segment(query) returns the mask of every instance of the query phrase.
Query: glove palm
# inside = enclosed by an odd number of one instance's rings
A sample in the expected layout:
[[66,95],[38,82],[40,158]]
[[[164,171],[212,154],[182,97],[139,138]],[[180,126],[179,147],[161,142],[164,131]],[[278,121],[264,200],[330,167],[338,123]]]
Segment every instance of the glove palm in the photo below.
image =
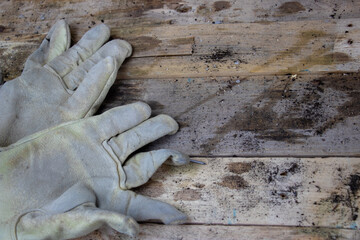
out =
[[136,194],[128,189],[139,186],[147,181],[161,164],[167,160],[176,165],[188,164],[188,157],[178,152],[171,150],[160,150],[136,154],[129,158],[130,154],[146,144],[168,134],[177,132],[178,126],[174,120],[168,116],[162,115],[146,120],[150,115],[150,107],[142,102],[115,108],[98,116],[62,124],[58,126],[32,135],[19,141],[0,152],[0,216],[0,239],[69,239],[85,235],[105,224],[120,232],[135,235],[139,229],[135,220],[139,221],[151,219],[158,219],[165,223],[184,221],[186,216],[168,204],[161,202]]

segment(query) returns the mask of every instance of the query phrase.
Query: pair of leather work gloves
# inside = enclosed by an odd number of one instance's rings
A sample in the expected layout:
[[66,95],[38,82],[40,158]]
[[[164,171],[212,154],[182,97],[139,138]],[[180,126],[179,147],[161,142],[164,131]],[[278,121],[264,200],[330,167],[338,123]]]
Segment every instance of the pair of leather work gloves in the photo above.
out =
[[65,21],[59,21],[52,28],[38,49],[28,58],[21,76],[0,86],[0,240],[15,239],[69,239],[83,236],[103,226],[109,226],[119,232],[135,236],[138,232],[138,222],[152,219],[161,220],[164,224],[184,222],[187,216],[170,205],[135,193],[129,189],[145,184],[162,163],[181,165],[189,162],[188,157],[180,152],[166,149],[129,155],[143,146],[165,135],[176,133],[178,126],[174,119],[164,114],[149,119],[152,110],[147,104],[140,102],[114,108],[100,115],[91,117],[104,99],[115,79],[119,68],[125,58],[131,55],[132,49],[130,44],[122,40],[113,40],[109,42],[110,30],[106,25],[99,25],[88,31],[77,44],[70,48],[70,31]]

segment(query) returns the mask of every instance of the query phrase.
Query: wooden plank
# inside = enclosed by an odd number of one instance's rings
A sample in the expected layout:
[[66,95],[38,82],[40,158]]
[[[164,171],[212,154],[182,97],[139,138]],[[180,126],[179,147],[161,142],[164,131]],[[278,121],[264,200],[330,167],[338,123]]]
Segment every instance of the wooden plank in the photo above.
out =
[[[360,55],[360,27],[360,19],[347,19],[327,22],[321,21],[277,22],[268,24],[254,23],[225,24],[219,25],[206,25],[176,26],[142,27],[127,29],[122,27],[112,28],[112,38],[124,38],[134,44],[134,56],[120,69],[119,78],[124,79],[169,78],[183,77],[234,76],[253,74],[276,74],[310,72],[314,73],[335,71],[348,72],[358,71]],[[36,43],[41,39],[39,34],[36,40],[28,35],[22,35],[8,39],[4,38],[0,39],[0,52],[5,60],[0,63],[6,79],[10,79],[18,75],[26,56],[36,49]]]
[[[218,238],[226,236],[241,239],[240,232],[244,231],[242,236],[246,239],[256,239],[267,236],[271,239],[279,239],[280,235],[284,239],[301,239],[306,236],[310,239],[329,239],[328,236],[338,236],[333,239],[353,239],[355,232],[341,229],[357,229],[360,222],[359,214],[360,194],[360,158],[196,158],[208,165],[191,164],[181,167],[163,165],[147,184],[134,190],[138,193],[172,204],[187,214],[189,218],[187,226],[172,226],[146,225],[140,237],[145,239],[162,238],[172,236],[184,237],[186,239],[204,239],[208,236]],[[306,228],[295,228],[290,226],[323,227],[330,227],[330,229]],[[203,226],[209,224],[226,226]],[[251,226],[253,225],[271,225],[269,226]],[[159,228],[165,231],[154,231]]]
[[148,149],[165,148],[172,148],[180,150],[194,156],[345,156],[360,156],[360,131],[359,127],[360,117],[360,77],[359,73],[347,74],[268,76],[260,76],[217,78],[155,79],[141,80],[122,80],[116,81],[104,103],[100,112],[121,105],[137,101],[143,101],[149,103],[153,110],[153,115],[164,113],[171,115],[180,123],[180,130],[177,134],[163,138],[150,145]]
[[[111,240],[141,239],[152,240],[165,239],[169,240],[190,239],[227,239],[242,240],[255,239],[298,240],[327,240],[331,239],[344,240],[346,239],[351,240],[357,239],[360,237],[356,230],[355,230],[320,228],[302,227],[282,227],[260,226],[231,226],[213,225],[209,226],[203,225],[170,225],[148,224],[141,224],[141,230],[137,238],[132,238],[122,234],[112,232],[108,234]],[[79,238],[76,240],[101,240],[106,239],[100,232],[96,232],[85,237]]]
[[173,37],[169,36],[169,38],[160,38],[156,36],[139,36],[141,37],[129,38],[125,39],[132,43],[134,55],[130,56],[134,58],[143,57],[166,56],[175,56],[179,55],[180,56],[191,55],[193,50],[194,38],[192,37]]
[[38,1],[0,1],[0,24],[10,31],[14,28],[16,33],[37,32],[45,33],[54,20],[64,18],[82,28],[87,28],[98,23],[104,22],[114,27],[120,24],[125,26],[167,24],[177,25],[205,23],[210,24],[268,21],[287,21],[333,19],[342,19],[358,17],[360,13],[360,2],[350,0],[319,0],[315,1],[309,0],[296,1],[282,0],[270,0],[266,1],[258,0],[248,1],[244,0],[230,1],[204,0],[187,0],[179,2],[174,0],[132,1],[117,1],[105,0],[100,2],[95,0],[57,1],[52,0]]
[[[322,21],[290,22],[279,22],[267,24],[251,23],[220,25],[222,26],[208,25],[180,26],[171,28],[170,34],[183,33],[187,36],[195,36],[195,43],[192,56],[138,59],[132,58],[127,63],[120,71],[119,78],[128,79],[165,78],[188,77],[223,76],[245,75],[252,74],[276,74],[308,72],[319,73],[317,72],[342,71],[353,72],[358,71],[360,52],[360,42],[352,39],[360,39],[360,29],[353,26],[360,26],[360,19],[345,20],[326,22]],[[157,35],[157,31],[162,31],[161,26],[157,29],[151,29],[151,34]]]
[[335,227],[355,229],[359,226],[360,220],[359,215],[360,193],[360,158],[198,158],[208,164],[206,165],[189,164],[191,165],[178,168],[164,165],[149,183],[137,189],[137,192],[172,204],[187,214],[189,218],[188,223],[207,224],[223,224],[227,225],[236,224],[263,225],[308,226]]

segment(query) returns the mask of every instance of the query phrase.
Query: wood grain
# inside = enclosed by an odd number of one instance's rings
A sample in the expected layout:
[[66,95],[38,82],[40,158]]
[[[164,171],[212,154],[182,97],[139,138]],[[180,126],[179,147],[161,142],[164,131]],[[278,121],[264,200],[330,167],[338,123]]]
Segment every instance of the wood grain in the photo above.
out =
[[[155,26],[126,28],[116,27],[111,29],[113,38],[124,38],[134,45],[134,57],[130,58],[123,66],[117,76],[121,79],[135,79],[222,76],[262,75],[330,72],[355,72],[359,69],[360,50],[360,23],[360,19],[347,19],[345,20],[321,21],[308,21],[261,23],[244,23],[215,25],[203,24],[179,26]],[[28,55],[35,50],[43,36],[39,34],[33,38],[28,35],[22,35],[9,37],[5,34],[0,37],[0,52],[4,56],[0,66],[5,74],[5,81],[20,74],[23,63]],[[74,37],[78,40],[81,35]]]
[[[175,36],[180,33],[184,36],[192,36],[196,38],[193,47],[193,52],[192,56],[153,58],[131,58],[119,73],[119,78],[124,79],[168,78],[185,77],[226,76],[238,76],[251,74],[264,75],[309,72],[314,73],[335,71],[350,72],[358,70],[360,54],[359,50],[360,42],[352,39],[359,39],[360,29],[354,26],[360,26],[359,19],[349,19],[328,22],[320,21],[275,22],[267,24],[253,23],[210,25],[176,26],[172,27],[168,34]],[[163,27],[148,29],[148,34],[157,35],[163,32]]]
[[[33,1],[11,0],[0,2],[0,75],[9,80],[20,75],[26,58],[35,50],[56,20],[65,19],[70,24],[73,43],[77,42],[86,31],[97,24],[106,23],[111,29],[111,37],[127,39],[134,47],[133,56],[125,62],[111,91],[100,111],[135,101],[144,101],[151,105],[154,115],[165,113],[174,117],[180,124],[180,131],[175,135],[166,137],[143,149],[171,148],[183,151],[208,163],[204,166],[192,165],[178,168],[163,166],[148,184],[135,190],[139,193],[171,203],[189,215],[188,225],[168,226],[148,223],[142,224],[139,239],[358,239],[360,167],[360,150],[359,66],[360,52],[360,1],[346,0],[304,0],[300,1],[278,0],[229,1],[201,0],[104,1],[90,0],[56,1],[52,0]],[[98,231],[80,239],[87,240],[109,239]],[[110,230],[110,239],[132,239]],[[252,158],[223,157],[225,156],[247,156]]]
[[[177,239],[181,237],[188,239],[206,239],[206,236],[220,238],[223,234],[215,234],[228,232],[229,239],[233,239],[243,231],[242,237],[261,239],[264,235],[272,239],[300,239],[307,237],[311,239],[329,239],[330,235],[337,239],[354,239],[355,232],[342,229],[357,229],[359,225],[360,183],[360,158],[196,158],[208,164],[204,165],[191,164],[183,167],[164,166],[151,178],[150,182],[134,191],[172,204],[187,214],[189,218],[187,226],[172,226],[146,225],[140,237],[146,239],[163,238]],[[325,229],[309,228],[293,228],[288,226],[319,227],[325,227]],[[162,234],[154,229],[165,229]],[[222,226],[205,226],[209,224]],[[257,232],[250,233],[253,229]]]
[[[275,240],[327,240],[331,239],[344,240],[351,240],[358,239],[360,234],[355,230],[324,228],[298,227],[282,227],[260,226],[233,226],[213,225],[209,226],[205,225],[173,225],[145,224],[141,224],[140,232],[138,238],[132,238],[123,234],[115,233],[109,233],[111,240],[124,240],[137,239],[156,240],[160,239],[173,240],[179,240],[194,239],[201,240],[205,239],[234,240],[262,239]],[[77,239],[80,240],[101,240],[106,239],[99,231],[88,236]]]
[[34,1],[18,0],[14,1],[0,1],[0,21],[7,31],[14,29],[17,33],[34,32],[46,32],[48,27],[57,19],[65,18],[82,28],[88,28],[95,24],[103,22],[112,26],[121,24],[125,26],[166,24],[170,23],[174,25],[195,24],[201,23],[212,24],[248,22],[291,21],[329,19],[327,20],[352,18],[360,16],[360,5],[358,1],[346,0],[319,0],[315,2],[311,0],[294,1],[282,0],[278,1],[272,0],[265,1],[257,0],[250,1],[242,0],[233,1],[201,0],[185,0],[180,2],[173,0],[161,0],[143,1],[139,0],[129,1],[117,1],[105,0],[100,3],[95,0],[57,1],[52,0]]
[[163,138],[150,145],[147,149],[170,148],[180,150],[194,156],[345,156],[360,156],[360,132],[359,128],[360,112],[359,106],[360,78],[358,73],[338,74],[314,75],[310,74],[302,75],[236,77],[160,79],[134,80],[120,80],[115,83],[106,99],[100,112],[121,105],[137,101],[147,102],[153,108],[153,115],[166,113],[174,117],[180,123],[180,130],[177,134]]
[[[360,202],[360,158],[198,158],[208,164],[206,165],[191,164],[183,167],[164,166],[156,174],[148,184],[135,190],[139,193],[147,194],[160,189],[165,190],[160,194],[152,197],[172,204],[187,214],[189,218],[188,223],[207,224],[221,224],[230,225],[234,224],[265,225],[310,226],[353,228],[359,227],[358,209]],[[161,186],[155,184],[151,182],[161,182]]]

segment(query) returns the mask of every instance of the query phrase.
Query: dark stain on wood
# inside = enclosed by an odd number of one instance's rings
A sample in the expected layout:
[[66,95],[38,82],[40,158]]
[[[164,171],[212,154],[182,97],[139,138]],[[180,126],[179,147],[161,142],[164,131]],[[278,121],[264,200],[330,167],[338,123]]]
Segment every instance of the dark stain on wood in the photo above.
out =
[[194,187],[199,188],[204,188],[205,186],[205,184],[197,183],[193,184]]
[[[300,160],[293,160],[279,164],[272,162],[265,162],[256,160],[245,164],[246,164],[247,172],[247,177],[255,181],[267,186],[266,197],[265,197],[270,206],[276,206],[284,204],[299,204],[298,197],[298,192],[301,191],[302,182],[291,176],[298,174],[302,171],[306,171]],[[257,187],[247,184],[243,178],[237,175],[233,175],[223,178],[222,182],[219,185],[231,188],[232,189],[241,189],[245,186],[250,195],[251,200],[255,202],[255,204],[249,204],[249,208],[255,208],[257,204],[256,203],[264,200],[257,200],[258,195],[252,195],[253,190]]]
[[293,174],[298,172],[299,170],[299,165],[296,163],[292,163],[290,167],[291,168],[289,168],[285,170],[280,173],[280,176],[287,176],[289,174]]
[[192,201],[201,200],[201,192],[197,189],[192,189],[186,188],[188,189],[184,189],[175,193],[174,198],[175,201],[180,201],[178,200],[187,201]]
[[[289,76],[281,76],[256,82],[260,86],[267,84],[266,88],[255,97],[243,102],[241,106],[231,103],[228,108],[231,115],[220,116],[226,118],[221,125],[217,125],[218,129],[214,131],[214,136],[203,140],[195,144],[201,154],[208,154],[222,142],[224,137],[232,133],[233,140],[243,152],[255,152],[262,151],[262,144],[266,141],[274,141],[292,144],[304,144],[309,137],[320,137],[325,133],[350,117],[360,116],[360,109],[357,105],[360,101],[360,73],[338,73],[317,76],[313,79],[305,80],[301,74],[297,79],[293,79]],[[200,106],[206,107],[215,99],[228,98],[226,94],[231,93],[237,94],[249,80],[241,78],[239,84],[233,81],[219,83],[213,82],[209,86],[215,87],[214,83],[219,85],[218,91],[212,91],[203,97],[195,104],[183,110],[173,112],[172,116],[180,122],[182,127],[187,127],[187,132],[196,131],[196,124],[186,115]],[[117,81],[110,91],[100,111],[113,107],[137,101],[144,101],[144,95],[159,90],[153,89],[145,89],[144,81],[129,80]],[[180,99],[188,95],[178,89],[184,89],[184,81],[174,81],[168,91],[175,90],[173,99]],[[169,105],[162,101],[151,103],[158,114],[158,109],[169,109]],[[197,84],[187,84],[185,86],[200,88]],[[195,94],[201,92],[190,90]],[[149,96],[147,101],[151,101],[151,96]],[[205,83],[210,84],[210,80]],[[159,140],[160,144],[164,143]]]
[[[284,80],[268,89],[250,104],[243,106],[243,110],[234,115],[231,119],[216,131],[216,137],[211,138],[201,146],[205,152],[211,152],[227,133],[234,131],[243,131],[254,132],[256,140],[279,141],[295,144],[302,143],[309,137],[320,135],[340,122],[344,121],[346,118],[360,115],[360,108],[357,106],[360,101],[360,73],[350,73],[348,74],[330,74],[300,85],[304,88],[299,92],[292,88],[296,81],[291,79],[289,75],[288,80]],[[325,100],[332,98],[331,93],[324,94],[327,89],[335,90],[346,95],[349,100],[339,106],[331,106],[329,100]],[[287,102],[286,110],[282,114],[273,109],[281,102]],[[243,140],[244,150],[248,150],[249,136],[237,135]],[[329,106],[334,112],[338,112],[333,116],[327,116],[326,114],[329,110]],[[258,144],[252,145],[254,151],[258,151]],[[296,129],[305,131],[293,131]]]
[[1,25],[0,26],[0,32],[5,32],[3,31],[7,28],[5,26]]
[[359,95],[360,87],[360,73],[351,73],[347,74],[328,74],[327,76],[321,77],[312,81],[320,92],[324,89],[329,88],[346,93],[348,99],[345,103],[335,109],[339,112],[333,117],[329,119],[319,127],[315,130],[317,134],[323,134],[326,130],[331,128],[339,122],[343,122],[346,118],[360,115],[360,109],[358,105],[360,101],[360,93]]
[[[274,183],[276,184],[280,182],[284,182],[289,177],[292,175],[299,173],[303,167],[300,163],[301,162],[294,161],[296,162],[288,162],[281,165],[268,165],[258,161],[254,161],[252,164],[252,170],[251,170],[256,178],[262,178],[265,182],[269,184]],[[295,186],[289,186],[289,188],[293,188]]]
[[185,128],[190,126],[189,123],[180,121],[177,121],[178,125],[179,123],[180,132],[182,128]]
[[185,13],[190,11],[192,8],[193,7],[183,4],[181,4],[175,8],[176,11],[181,13]]
[[353,196],[350,195],[349,192],[342,191],[340,188],[338,191],[332,192],[330,196],[327,198],[325,198],[318,202],[315,202],[314,205],[317,205],[326,207],[327,211],[330,212],[337,212],[341,214],[344,218],[349,216],[351,221],[356,221],[358,217],[359,208],[357,206]]
[[155,110],[155,112],[163,109],[164,107],[164,105],[156,101],[147,101],[147,105],[148,103],[149,105],[154,112]]
[[200,16],[201,15],[206,16],[210,14],[211,12],[209,8],[204,4],[203,4],[199,6],[198,5],[197,12]]
[[[343,63],[349,62],[353,59],[350,56],[344,53],[339,52],[335,52],[333,53],[325,54],[325,55],[314,58],[312,59],[316,61],[312,61],[313,62],[315,62],[318,64],[312,64],[315,65],[327,65]],[[311,63],[311,60],[310,62]]]
[[206,63],[215,62],[225,62],[231,58],[233,54],[232,50],[229,48],[224,49],[220,49],[216,47],[212,50],[212,54],[210,55],[202,56],[201,55],[200,60],[204,60]]
[[359,211],[358,201],[357,200],[359,196],[360,182],[360,175],[357,173],[351,173],[350,175],[344,174],[341,168],[338,168],[339,175],[338,175],[341,180],[342,184],[338,185],[339,186],[334,186],[334,190],[329,197],[325,198],[318,202],[314,202],[314,205],[320,206],[324,207],[325,211],[330,212],[335,212],[339,214],[344,218],[350,218],[350,221],[355,221],[358,219]]
[[303,5],[301,3],[293,1],[294,2],[287,2],[283,4],[279,7],[280,12],[286,14],[291,14],[296,13],[301,11],[305,11],[305,9]]
[[263,179],[269,186],[269,189],[273,189],[269,193],[269,200],[271,204],[277,205],[281,204],[285,201],[292,204],[298,204],[298,189],[302,186],[302,182],[291,180],[291,175],[297,174],[301,172],[303,167],[301,163],[297,160],[298,161],[287,162],[281,165],[277,165],[272,163],[268,164],[262,162],[254,161],[252,169],[253,175],[257,178]]
[[354,175],[350,175],[350,180],[348,184],[347,184],[350,188],[352,194],[355,196],[357,195],[360,188],[360,175],[356,174],[352,174]]
[[127,11],[129,16],[132,17],[140,17],[144,15],[144,13],[151,10],[160,9],[164,8],[165,5],[172,9],[175,9],[178,5],[178,1],[172,0],[162,1],[154,0],[144,1],[140,1],[136,0],[138,1],[131,1],[132,6],[127,6],[126,11]]
[[215,11],[221,11],[225,9],[229,9],[231,6],[230,2],[226,1],[218,1],[214,3],[213,6]]
[[297,205],[298,203],[297,199],[298,193],[298,188],[301,186],[299,185],[293,185],[295,186],[290,186],[284,187],[278,190],[273,190],[269,192],[271,192],[272,200],[271,200],[273,204],[278,205],[276,204],[281,204],[283,200],[287,200],[290,199],[294,200]]
[[332,58],[334,60],[330,63],[345,63],[349,62],[353,60],[350,56],[344,53],[338,52],[333,52],[335,53],[324,55],[327,56],[328,56]]
[[163,186],[163,183],[159,181],[155,181],[151,180],[145,184],[139,187],[134,189],[135,192],[149,197],[155,198],[160,196],[165,193],[165,190]]
[[252,168],[251,163],[235,162],[233,163],[226,164],[228,165],[228,167],[229,171],[236,174],[241,174],[247,172]]
[[236,189],[238,190],[243,189],[248,187],[248,183],[247,181],[243,179],[243,177],[235,175],[230,175],[222,178],[222,182],[218,183],[218,185],[232,189]]
[[350,56],[344,53],[339,52],[329,53],[326,54],[326,50],[327,51],[331,49],[319,49],[314,51],[312,55],[308,56],[303,59],[300,60],[299,63],[287,68],[279,72],[297,72],[300,70],[310,68],[313,66],[320,65],[330,65],[344,63],[349,62],[353,59]]

